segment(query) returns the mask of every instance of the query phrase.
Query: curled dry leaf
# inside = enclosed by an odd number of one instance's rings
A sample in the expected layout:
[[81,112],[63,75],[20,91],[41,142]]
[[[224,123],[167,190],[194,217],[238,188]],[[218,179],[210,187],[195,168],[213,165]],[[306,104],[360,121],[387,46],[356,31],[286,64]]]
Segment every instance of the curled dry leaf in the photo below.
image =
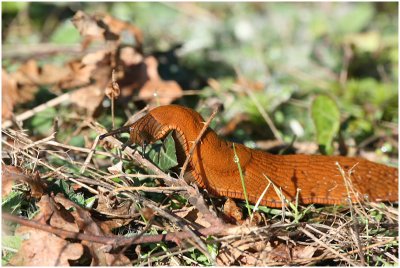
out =
[[[182,88],[174,81],[163,81],[158,74],[158,62],[153,56],[144,57],[141,48],[143,37],[141,32],[136,26],[118,20],[107,15],[98,15],[90,16],[80,10],[73,17],[72,21],[82,36],[90,39],[88,44],[94,39],[106,40],[104,47],[86,55],[79,60],[74,60],[61,67],[50,65],[39,66],[35,60],[29,60],[14,73],[10,75],[15,82],[9,79],[11,89],[17,85],[18,99],[12,94],[3,97],[6,105],[3,105],[3,113],[8,119],[12,114],[12,109],[16,101],[29,101],[33,99],[39,85],[53,85],[54,89],[76,89],[71,95],[70,99],[72,103],[85,110],[89,116],[97,116],[101,111],[105,94],[114,98],[119,97],[118,102],[123,105],[132,101],[132,97],[136,95],[140,99],[153,105],[167,105],[182,96]],[[128,34],[136,40],[136,46],[123,44]],[[115,79],[110,79],[112,69],[116,69]]]
[[[68,199],[59,194],[53,198],[57,203],[61,204],[65,209],[75,208],[71,213],[80,231],[86,234],[90,234],[100,236],[104,236],[106,232],[102,230],[100,225],[94,220],[89,212]],[[83,245],[89,248],[90,254],[92,258],[91,265],[108,266],[112,265],[113,262],[122,262],[126,263],[129,261],[124,255],[114,254],[109,253],[111,247],[102,244],[86,241],[82,241]]]
[[107,168],[108,171],[112,174],[120,174],[124,173],[123,168],[123,163],[124,162],[120,161],[114,165]]
[[117,98],[120,94],[121,91],[120,90],[118,83],[116,82],[115,75],[115,70],[113,70],[112,73],[112,80],[109,84],[105,90],[105,94],[109,99],[113,99]]
[[99,109],[102,102],[104,98],[104,94],[102,89],[96,85],[91,85],[89,86],[83,87],[77,90],[72,93],[70,98],[71,102],[80,107],[86,109],[86,110],[89,115],[93,115]]
[[297,245],[292,249],[293,259],[307,259],[312,258],[314,254],[317,249],[316,247],[309,246]]
[[11,118],[13,114],[13,110],[15,105],[18,101],[17,81],[12,77],[3,69],[2,70],[2,83],[3,89],[1,94],[2,96],[2,116],[3,120],[9,119]]
[[21,247],[18,252],[10,261],[10,265],[21,266],[69,266],[69,260],[76,260],[80,258],[84,252],[83,245],[79,243],[71,243],[51,233],[23,226],[21,226],[16,229],[16,234],[20,235],[27,239],[23,241]]
[[158,61],[152,56],[150,56],[145,58],[146,69],[149,80],[142,86],[138,94],[140,99],[144,100],[152,106],[166,105],[171,103],[175,100],[181,97],[183,92],[182,89],[177,82],[173,81],[165,81],[161,79],[158,73]]
[[[69,66],[61,66],[50,64],[44,64],[43,66],[39,66],[36,60],[30,59],[22,65],[20,67],[15,73],[12,73],[13,78],[17,81],[19,90],[20,90],[22,95],[25,90],[27,90],[23,88],[35,88],[35,93],[38,85],[52,85],[57,83],[65,79],[69,76],[71,71]],[[30,101],[31,97],[28,97],[26,99]]]
[[95,19],[90,16],[84,12],[80,10],[78,10],[75,14],[71,20],[73,24],[78,30],[81,36],[85,37],[89,36],[91,37],[102,38],[104,35],[105,29],[100,27]]
[[232,242],[234,243],[223,244],[221,248],[217,257],[217,264],[222,266],[239,265],[262,266],[265,261],[260,256],[260,252],[272,250],[269,242],[263,241],[257,241],[257,242],[252,239],[242,239]]
[[231,198],[228,198],[225,203],[224,206],[224,220],[225,220],[231,223],[241,223],[243,222],[242,217],[243,219],[243,215],[242,211]]
[[131,24],[114,18],[108,15],[98,14],[91,16],[82,11],[78,10],[72,19],[73,24],[77,28],[79,32],[85,39],[83,43],[83,48],[88,47],[93,40],[98,40],[115,42],[114,46],[117,46],[122,43],[123,39],[125,39],[125,35],[130,35],[131,39],[135,39],[135,47],[140,50],[142,46],[143,40],[143,36],[141,30],[135,26]]
[[[75,260],[80,258],[83,253],[83,246],[78,243],[71,243],[51,233],[24,226],[21,226],[16,229],[16,234],[20,235],[25,239],[18,253],[10,260],[10,264],[21,266],[69,266],[69,260]],[[40,210],[38,214],[32,219],[45,225],[49,221],[51,226],[70,231],[79,231],[76,224],[71,221],[70,213],[56,204],[52,198],[46,195],[45,194],[37,204]]]
[[11,192],[14,182],[23,182],[27,183],[30,187],[30,193],[32,197],[39,199],[43,194],[46,186],[41,180],[39,173],[37,172],[33,174],[26,174],[21,168],[13,166],[2,164],[2,195],[3,197],[7,195]]
[[109,191],[99,186],[99,192],[96,210],[97,211],[102,214],[117,217],[110,220],[102,221],[100,224],[101,228],[107,233],[111,233],[112,229],[118,228],[123,226],[129,224],[132,219],[119,219],[118,216],[125,216],[132,215],[135,209],[132,202],[128,200],[121,201],[116,195]]
[[206,219],[205,219],[204,215],[195,208],[196,207],[190,206],[192,207],[185,207],[181,209],[177,210],[174,211],[175,215],[176,215],[179,217],[184,218],[191,222],[193,222],[205,228],[211,227],[211,222]]

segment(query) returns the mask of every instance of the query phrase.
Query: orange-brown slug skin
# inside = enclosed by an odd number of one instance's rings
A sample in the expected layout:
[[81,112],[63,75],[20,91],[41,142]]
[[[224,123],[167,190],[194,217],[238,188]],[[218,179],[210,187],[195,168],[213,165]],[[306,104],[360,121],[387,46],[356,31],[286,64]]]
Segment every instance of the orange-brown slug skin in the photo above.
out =
[[[287,200],[295,202],[297,190],[299,188],[298,201],[302,204],[346,204],[349,193],[352,201],[356,201],[356,195],[359,194],[359,199],[373,201],[398,201],[398,169],[369,161],[361,158],[354,158],[338,156],[306,155],[275,155],[248,148],[240,144],[234,144],[241,165],[250,202],[256,203],[266,188],[268,188],[260,204],[276,207],[282,207],[282,199],[269,181],[279,188]],[[234,155],[232,143],[219,138],[213,130],[208,128],[201,140],[197,145],[184,178],[196,181],[200,187],[205,188],[214,195],[244,199],[244,195],[237,163],[234,162]],[[150,143],[165,137],[170,131],[174,130],[173,136],[176,144],[178,163],[182,165],[189,153],[189,149],[200,133],[204,125],[204,120],[198,113],[188,108],[176,105],[159,106],[152,110],[145,116],[130,126],[130,133],[131,141],[137,144]],[[338,165],[344,170],[345,174],[351,174],[351,187],[347,189],[344,179],[339,170]]]

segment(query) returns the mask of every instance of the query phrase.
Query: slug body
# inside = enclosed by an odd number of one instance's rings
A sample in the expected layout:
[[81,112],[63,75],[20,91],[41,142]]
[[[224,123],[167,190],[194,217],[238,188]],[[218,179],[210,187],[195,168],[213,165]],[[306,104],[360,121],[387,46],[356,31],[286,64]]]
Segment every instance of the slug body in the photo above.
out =
[[[363,159],[338,156],[306,155],[274,155],[248,148],[240,144],[235,144],[236,151],[243,173],[249,201],[256,204],[263,192],[267,189],[260,203],[272,207],[282,207],[282,196],[279,196],[273,185],[277,186],[288,201],[294,202],[299,188],[298,201],[302,204],[344,204],[348,202],[346,198],[350,196],[353,203],[357,200],[382,201],[398,201],[398,173],[397,169]],[[184,176],[188,180],[195,181],[200,187],[205,188],[213,195],[244,199],[244,193],[237,164],[234,160],[233,143],[220,139],[212,129],[208,128],[197,145]],[[131,142],[140,145],[147,144],[163,138],[170,132],[174,130],[173,137],[175,141],[178,161],[181,167],[189,153],[191,146],[198,136],[204,125],[204,120],[198,113],[188,108],[176,105],[169,105],[155,108],[129,127]],[[342,168],[347,176],[351,180],[350,187],[346,187],[345,180],[339,170],[338,165]]]

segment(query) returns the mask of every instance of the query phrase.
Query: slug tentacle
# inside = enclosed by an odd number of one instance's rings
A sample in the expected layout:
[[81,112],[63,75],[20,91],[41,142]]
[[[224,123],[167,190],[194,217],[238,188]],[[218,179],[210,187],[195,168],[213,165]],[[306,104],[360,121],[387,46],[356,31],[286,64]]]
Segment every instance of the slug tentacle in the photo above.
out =
[[[249,199],[253,203],[257,202],[264,190],[268,188],[260,204],[276,207],[282,206],[283,199],[294,202],[298,191],[299,203],[306,204],[314,203],[325,204],[346,204],[348,196],[354,202],[358,200],[381,201],[398,201],[398,169],[371,162],[364,159],[338,156],[306,155],[274,155],[251,149],[239,144],[235,144],[236,150],[243,172]],[[209,128],[202,137],[201,141],[197,145],[191,158],[185,177],[196,181],[200,187],[206,188],[211,194],[235,198],[244,199],[244,195],[237,165],[233,160],[234,154],[231,142],[220,139],[213,130]],[[196,112],[188,108],[176,105],[169,105],[155,108],[129,127],[131,142],[140,145],[148,144],[164,138],[170,131],[174,131],[173,136],[175,142],[179,166],[183,164],[189,152],[190,144],[197,138],[203,127],[203,118]],[[349,182],[344,179],[338,167],[342,168]],[[121,130],[116,130],[102,136],[117,134]],[[280,189],[277,193],[276,187]],[[126,127],[120,129],[126,130]]]

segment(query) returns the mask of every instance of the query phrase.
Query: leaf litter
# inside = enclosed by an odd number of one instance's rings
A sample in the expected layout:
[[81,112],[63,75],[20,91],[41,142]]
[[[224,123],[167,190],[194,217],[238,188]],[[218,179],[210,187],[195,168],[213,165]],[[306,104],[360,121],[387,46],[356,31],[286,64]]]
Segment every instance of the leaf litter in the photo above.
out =
[[[210,264],[263,266],[268,265],[304,265],[325,260],[346,263],[345,259],[324,250],[321,243],[334,248],[339,245],[348,251],[340,256],[352,256],[356,262],[360,259],[353,247],[352,218],[326,213],[322,215],[320,221],[305,228],[319,237],[319,243],[312,237],[299,232],[287,218],[276,223],[257,221],[250,224],[243,220],[243,212],[231,199],[225,203],[223,212],[217,210],[218,218],[202,206],[202,196],[197,192],[194,203],[177,196],[174,190],[165,190],[166,196],[159,196],[155,198],[159,203],[147,198],[147,193],[142,190],[118,193],[112,191],[116,184],[128,187],[143,181],[149,188],[159,186],[161,180],[154,182],[143,179],[128,180],[122,176],[114,181],[98,182],[105,174],[96,169],[99,163],[94,161],[83,176],[66,169],[54,174],[65,174],[64,178],[72,177],[95,188],[95,204],[91,207],[75,203],[62,194],[52,192],[39,171],[34,171],[20,162],[29,162],[28,157],[13,145],[5,143],[6,147],[16,150],[19,166],[2,165],[2,197],[6,196],[15,190],[15,182],[29,185],[28,194],[38,200],[36,204],[40,211],[30,220],[52,227],[75,233],[80,233],[101,237],[107,237],[114,234],[116,230],[128,230],[128,234],[140,236],[142,231],[147,231],[146,235],[156,235],[160,229],[166,232],[188,234],[189,239],[181,239],[178,234],[170,243],[160,239],[155,246],[165,252],[164,260],[172,257],[169,243],[177,244],[180,250],[189,245],[202,252]],[[143,54],[143,32],[135,26],[103,14],[89,15],[79,10],[71,20],[83,38],[81,45],[84,51],[95,43],[101,44],[97,51],[87,53],[81,58],[74,59],[61,66],[46,64],[40,66],[34,58],[24,63],[14,72],[2,71],[2,82],[7,88],[7,95],[2,90],[2,119],[12,119],[16,105],[32,101],[40,86],[47,85],[55,92],[65,91],[70,94],[69,101],[87,113],[90,117],[100,115],[106,95],[121,96],[116,100],[124,107],[133,98],[152,106],[169,104],[183,96],[183,90],[176,81],[162,79],[158,70],[158,63],[155,56]],[[14,232],[24,238],[17,254],[11,259],[10,264],[25,266],[66,266],[79,264],[104,266],[129,264],[144,251],[145,245],[133,253],[131,249],[85,240],[73,239],[24,225],[19,225]],[[382,208],[366,207],[374,213],[361,228],[373,228],[381,223],[373,217],[396,219],[398,211]],[[385,236],[363,239],[364,248],[377,244],[370,250],[380,251],[385,244]],[[108,172],[112,174],[124,174],[125,159],[109,164]],[[207,239],[191,234],[194,228],[201,230],[215,229]],[[210,259],[209,248],[204,249],[202,243],[219,244],[219,251]],[[60,152],[68,153],[64,148],[44,144],[45,150],[57,149],[54,156],[61,159]],[[174,167],[174,160],[168,155],[162,161],[166,162],[167,170]],[[32,156],[43,150],[37,146],[25,150]],[[264,86],[256,82],[252,87],[256,92]],[[161,261],[157,264],[178,263],[171,261]],[[149,264],[156,263],[148,253]],[[248,231],[233,231],[242,226]],[[309,216],[321,213],[317,208]],[[74,188],[80,191],[87,195],[84,188]],[[116,88],[114,81],[120,92],[109,91]],[[239,78],[235,85],[240,86],[242,82]],[[152,161],[157,162],[153,150]],[[15,142],[18,137],[11,135]],[[388,245],[394,240],[387,239]],[[115,80],[110,76],[114,72]],[[51,176],[53,180],[58,176]],[[225,229],[225,233],[218,228]]]

